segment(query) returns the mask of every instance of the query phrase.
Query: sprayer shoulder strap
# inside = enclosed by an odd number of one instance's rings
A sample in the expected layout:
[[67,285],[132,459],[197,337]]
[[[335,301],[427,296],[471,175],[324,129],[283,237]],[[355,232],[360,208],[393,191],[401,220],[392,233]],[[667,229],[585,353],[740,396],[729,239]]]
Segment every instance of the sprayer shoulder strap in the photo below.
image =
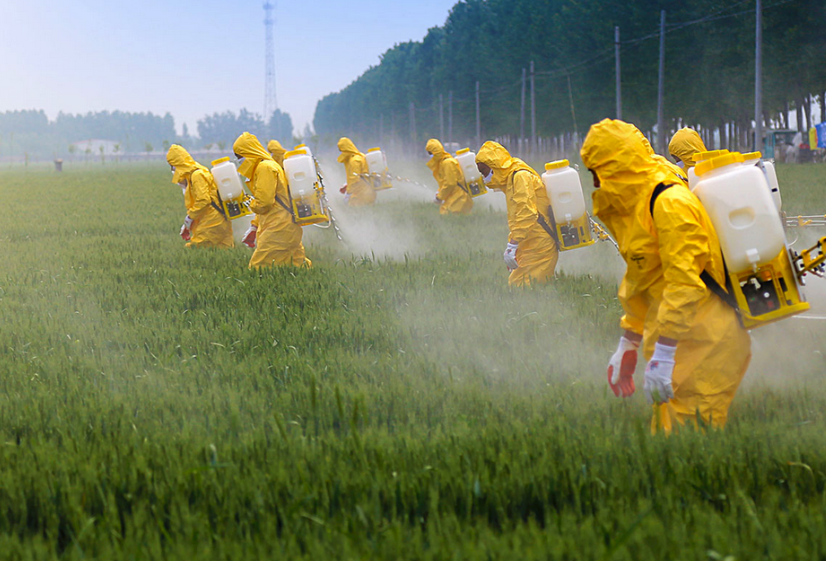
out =
[[[550,220],[550,224],[546,221],[543,215],[537,209],[537,221],[539,224],[554,241],[559,249],[560,243],[557,234],[555,220],[552,209],[549,205],[547,211]],[[523,169],[515,171],[511,176],[511,181],[515,176],[515,175],[521,172],[529,172],[529,170]]]
[[[720,285],[707,270],[703,270],[699,276],[709,290],[719,297],[723,302],[732,308],[740,315],[740,309],[733,295],[733,287],[730,280],[726,263],[723,257],[724,276],[726,284],[725,289]],[[654,206],[657,199],[663,192],[673,186],[663,183],[659,183],[655,188],[650,199],[649,208],[653,224],[654,212]]]
[[295,223],[295,215],[294,213],[291,205],[286,203],[280,198],[276,194],[275,197],[275,201],[287,211],[290,215],[292,219],[293,223]]
[[[225,219],[227,219],[226,215],[221,205],[217,204],[210,195],[210,205]],[[195,174],[204,170],[196,169],[190,176],[190,182]],[[219,203],[223,203],[222,202],[220,195],[216,188],[216,192],[218,199]]]

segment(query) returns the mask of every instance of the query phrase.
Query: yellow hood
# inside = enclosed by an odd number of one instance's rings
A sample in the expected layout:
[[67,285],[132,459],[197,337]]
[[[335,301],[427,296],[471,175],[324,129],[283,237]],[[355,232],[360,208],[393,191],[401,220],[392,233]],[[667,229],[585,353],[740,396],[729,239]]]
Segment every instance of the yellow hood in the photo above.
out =
[[432,154],[432,156],[428,161],[426,165],[430,168],[433,173],[436,174],[442,161],[451,155],[445,151],[441,142],[436,139],[429,139],[426,144],[426,151]]
[[640,201],[650,198],[653,188],[660,183],[674,184],[675,180],[670,170],[653,158],[650,152],[650,146],[635,126],[618,120],[605,119],[591,127],[581,149],[581,155],[584,165],[596,174],[600,182],[600,188],[593,193],[594,213],[602,219],[612,214],[629,215]]
[[260,162],[264,160],[273,160],[272,156],[264,148],[255,136],[248,132],[243,132],[233,144],[233,151],[238,156],[244,158],[244,162],[238,168],[238,173],[251,180],[255,169]]
[[707,150],[699,134],[694,130],[690,128],[682,128],[675,133],[669,144],[669,153],[678,158],[684,163],[686,170],[694,166],[693,155],[699,152],[703,152]]
[[283,160],[287,150],[281,145],[279,141],[275,140],[270,140],[267,146],[267,149],[275,161],[279,163],[283,168]]
[[349,158],[360,153],[353,141],[346,137],[339,138],[337,145],[338,149],[341,151],[341,155],[338,157],[337,161],[341,163],[345,163]]
[[506,186],[508,178],[515,172],[521,170],[527,170],[538,176],[535,170],[533,169],[520,159],[512,157],[508,151],[503,146],[496,142],[492,141],[486,141],[477,154],[476,161],[484,164],[491,168],[493,172],[493,176],[491,180],[488,184],[489,188],[504,190]]
[[181,145],[173,144],[169,149],[167,155],[167,160],[170,165],[175,167],[175,172],[173,175],[172,182],[178,184],[187,178],[191,173],[197,169],[207,170],[208,169],[197,163],[186,150]]

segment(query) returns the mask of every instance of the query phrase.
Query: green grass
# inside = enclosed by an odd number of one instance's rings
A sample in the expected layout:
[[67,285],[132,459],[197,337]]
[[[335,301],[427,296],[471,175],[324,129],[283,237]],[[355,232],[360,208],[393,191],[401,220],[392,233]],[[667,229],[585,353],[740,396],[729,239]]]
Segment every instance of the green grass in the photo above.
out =
[[[441,219],[432,204],[399,200],[340,216],[352,243],[346,248],[327,231],[306,231],[311,270],[247,271],[248,249],[186,251],[178,235],[183,203],[165,168],[108,165],[56,173],[5,169],[0,177],[5,216],[0,234],[0,530],[0,559],[625,559],[826,559],[826,390],[823,383],[826,325],[791,321],[755,332],[755,362],[723,433],[649,436],[649,411],[640,392],[628,401],[616,400],[605,385],[605,364],[616,344],[620,310],[616,297],[616,258],[608,244],[562,261],[567,270],[554,285],[530,291],[509,291],[500,253],[507,233],[503,213],[481,209],[469,217]],[[785,204],[806,213],[821,204],[826,168],[780,166]],[[392,242],[373,256],[357,238],[366,232]]]

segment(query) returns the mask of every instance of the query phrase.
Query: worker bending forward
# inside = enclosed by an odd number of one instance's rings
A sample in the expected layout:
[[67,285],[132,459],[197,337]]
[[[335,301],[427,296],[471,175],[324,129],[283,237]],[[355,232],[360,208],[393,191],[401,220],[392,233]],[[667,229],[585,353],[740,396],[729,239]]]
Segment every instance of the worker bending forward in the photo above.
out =
[[[295,223],[293,216],[290,195],[283,169],[263,147],[254,135],[245,132],[234,142],[233,151],[242,162],[237,171],[248,179],[247,184],[253,198],[250,205],[251,210],[257,214],[251,229],[253,242],[256,248],[249,263],[250,268],[279,265],[311,266],[310,260],[306,258],[302,240],[302,228]],[[244,237],[246,242],[250,237],[250,230]]]
[[181,237],[188,242],[187,246],[230,248],[234,247],[232,227],[222,212],[216,183],[210,171],[205,167],[197,163],[182,146],[175,144],[170,147],[167,154],[167,160],[173,171],[172,182],[179,185],[183,190],[187,213],[181,231]]
[[276,163],[278,163],[283,169],[284,165],[284,157],[287,151],[280,143],[278,140],[273,139],[268,142],[267,149]]
[[505,193],[510,234],[504,257],[506,265],[510,271],[509,286],[527,286],[545,283],[553,279],[558,256],[558,248],[549,218],[550,204],[545,186],[538,174],[520,159],[512,157],[504,147],[494,141],[488,141],[481,148],[476,157],[477,166],[489,188],[498,189]]
[[442,143],[436,139],[430,139],[425,146],[431,157],[427,164],[439,186],[439,190],[435,198],[435,202],[440,205],[440,215],[457,214],[469,214],[473,207],[473,200],[470,195],[464,179],[463,173],[457,160],[444,150]]
[[699,134],[693,129],[686,127],[677,131],[672,138],[668,145],[669,152],[677,165],[687,171],[694,166],[693,156],[698,153],[703,152],[707,150]]
[[[750,361],[750,337],[739,322],[736,312],[709,289],[707,282],[725,286],[725,269],[717,235],[702,204],[666,166],[652,157],[634,126],[621,121],[606,119],[591,127],[581,150],[582,161],[593,174],[596,190],[593,195],[594,212],[614,235],[627,268],[619,290],[619,297],[625,313],[620,322],[625,332],[608,366],[609,385],[617,396],[628,397],[636,391],[633,378],[640,342],[644,341],[644,355],[648,362],[645,372],[644,390],[649,403],[655,404],[651,430],[661,428],[670,433],[674,426],[701,417],[704,423],[720,427],[725,425],[729,407]],[[706,282],[700,275],[713,279]]]
[[346,179],[347,183],[342,190],[350,206],[362,206],[371,205],[375,202],[376,196],[372,183],[369,179],[369,170],[365,156],[358,150],[353,142],[348,137],[341,137],[337,145],[341,153],[337,160],[345,166]]

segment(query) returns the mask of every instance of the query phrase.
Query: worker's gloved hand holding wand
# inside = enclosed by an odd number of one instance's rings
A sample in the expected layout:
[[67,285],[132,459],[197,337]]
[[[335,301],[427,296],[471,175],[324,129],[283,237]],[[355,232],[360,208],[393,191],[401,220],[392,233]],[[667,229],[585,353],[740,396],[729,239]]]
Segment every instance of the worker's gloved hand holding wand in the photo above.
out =
[[607,372],[609,385],[616,397],[629,397],[635,393],[635,385],[633,377],[636,368],[641,337],[640,335],[627,331],[620,339],[618,347],[609,362]]
[[256,245],[257,230],[257,226],[251,225],[245,232],[242,238],[242,243],[250,248],[254,248]]

